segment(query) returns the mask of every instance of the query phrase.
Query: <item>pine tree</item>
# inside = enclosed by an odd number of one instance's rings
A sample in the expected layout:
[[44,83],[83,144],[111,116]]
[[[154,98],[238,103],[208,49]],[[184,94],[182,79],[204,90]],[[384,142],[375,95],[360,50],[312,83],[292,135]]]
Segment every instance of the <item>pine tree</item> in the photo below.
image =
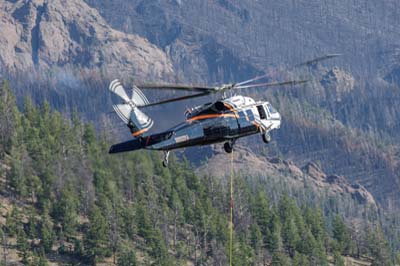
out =
[[84,240],[85,256],[89,260],[91,264],[95,266],[98,259],[105,256],[107,254],[106,250],[107,238],[107,226],[104,218],[100,210],[96,207],[94,207],[90,214],[89,219],[89,226],[88,230],[85,235]]
[[137,264],[136,255],[134,251],[134,250],[130,249],[132,250],[126,251],[126,250],[120,253],[120,255],[118,258],[117,266],[136,266]]
[[291,266],[291,264],[290,260],[286,254],[278,251],[276,252],[274,252],[272,258],[272,265],[277,266]]
[[349,232],[344,222],[340,216],[336,215],[333,221],[333,237],[336,241],[337,245],[336,249],[342,254],[345,254],[349,246],[349,244],[351,240]]
[[151,239],[153,232],[153,230],[150,217],[147,210],[143,205],[143,203],[139,203],[137,207],[136,212],[137,225],[138,231],[138,235],[142,237],[148,242],[150,238]]
[[334,265],[337,266],[345,266],[345,262],[339,251],[335,251],[334,254]]
[[270,234],[267,239],[268,247],[272,252],[278,251],[282,251],[283,246],[282,239],[282,232],[281,223],[279,217],[275,208],[274,209],[270,217],[269,228]]
[[249,266],[254,265],[254,254],[253,250],[250,246],[245,243],[244,239],[240,239],[239,241],[235,241],[233,248],[233,259],[232,264],[236,266],[244,266],[248,265]]
[[367,236],[368,250],[373,259],[373,261],[372,266],[388,265],[392,265],[391,259],[388,242],[387,241],[384,236],[384,234],[380,226],[377,226],[377,228],[370,230],[367,234]]
[[260,191],[256,196],[253,201],[252,205],[254,206],[252,210],[252,214],[259,227],[264,238],[264,244],[266,245],[270,244],[268,243],[271,233],[269,229],[270,217],[270,215],[269,204],[267,198],[264,193]]
[[76,199],[73,192],[71,192],[66,186],[61,192],[59,198],[53,205],[52,216],[54,220],[60,223],[62,227],[63,233],[70,235],[74,233],[77,220],[77,215],[76,211],[77,207]]
[[173,231],[173,244],[174,248],[176,248],[178,229],[178,225],[179,227],[182,223],[183,219],[183,208],[182,203],[175,189],[172,190],[172,196],[171,194],[169,205],[172,210]]
[[17,234],[17,245],[18,253],[19,257],[23,260],[20,261],[25,265],[28,265],[29,263],[30,251],[30,245],[27,238],[26,234],[24,230],[21,225],[21,227],[18,227]]
[[293,258],[292,263],[293,266],[309,266],[310,264],[310,263],[306,255],[298,252],[296,252]]
[[42,215],[40,230],[40,232],[41,244],[44,250],[44,252],[49,253],[52,249],[53,244],[54,240],[54,233],[53,228],[51,224],[50,220],[48,216],[44,214],[45,215]]
[[7,234],[12,237],[16,235],[17,235],[18,229],[21,219],[20,213],[18,209],[15,207],[13,207],[7,214],[6,220],[6,224],[5,226]]
[[4,159],[5,153],[10,153],[11,148],[13,143],[12,143],[15,136],[16,130],[17,125],[18,127],[19,119],[19,113],[17,109],[15,97],[12,92],[7,81],[3,81],[0,87],[0,159]]
[[259,227],[257,224],[251,224],[249,229],[250,231],[250,243],[253,249],[254,251],[255,249],[256,254],[259,254],[260,251],[263,246],[263,239],[260,228]]

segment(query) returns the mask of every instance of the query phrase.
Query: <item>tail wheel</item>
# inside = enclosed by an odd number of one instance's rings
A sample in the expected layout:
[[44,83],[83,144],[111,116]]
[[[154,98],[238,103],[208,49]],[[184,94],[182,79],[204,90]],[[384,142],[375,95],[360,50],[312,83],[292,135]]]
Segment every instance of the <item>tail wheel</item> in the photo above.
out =
[[168,160],[170,152],[171,151],[165,151],[164,154],[164,159],[162,163],[163,167],[168,167],[169,160]]
[[167,168],[168,166],[168,161],[167,160],[163,160],[163,161],[162,163],[163,167]]
[[263,134],[262,135],[263,142],[268,144],[271,140],[271,137],[269,133],[267,132],[266,132]]
[[231,142],[228,142],[224,143],[224,149],[226,153],[232,153],[233,149],[233,144]]

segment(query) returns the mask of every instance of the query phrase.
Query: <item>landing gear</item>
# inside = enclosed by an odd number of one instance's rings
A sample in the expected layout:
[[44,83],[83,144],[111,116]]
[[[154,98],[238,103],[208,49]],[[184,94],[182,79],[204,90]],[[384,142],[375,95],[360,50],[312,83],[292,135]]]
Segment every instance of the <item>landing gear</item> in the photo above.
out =
[[225,142],[224,145],[224,149],[226,153],[232,153],[234,144],[235,142],[235,140],[230,140],[232,141]]
[[168,167],[168,161],[169,163],[168,159],[170,151],[165,151],[164,154],[164,159],[162,163],[164,167]]
[[266,142],[267,144],[271,141],[271,137],[269,133],[270,132],[266,132],[262,134],[262,138],[265,144]]

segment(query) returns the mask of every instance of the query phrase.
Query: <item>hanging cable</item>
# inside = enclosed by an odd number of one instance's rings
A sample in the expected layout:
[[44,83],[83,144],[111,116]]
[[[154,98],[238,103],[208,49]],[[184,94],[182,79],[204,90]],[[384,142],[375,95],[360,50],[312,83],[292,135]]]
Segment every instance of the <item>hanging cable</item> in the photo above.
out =
[[231,164],[230,183],[230,221],[229,228],[230,232],[229,247],[229,256],[230,266],[232,266],[232,254],[233,236],[233,180],[234,174],[233,161],[234,157],[233,153],[233,149],[232,148],[231,157]]

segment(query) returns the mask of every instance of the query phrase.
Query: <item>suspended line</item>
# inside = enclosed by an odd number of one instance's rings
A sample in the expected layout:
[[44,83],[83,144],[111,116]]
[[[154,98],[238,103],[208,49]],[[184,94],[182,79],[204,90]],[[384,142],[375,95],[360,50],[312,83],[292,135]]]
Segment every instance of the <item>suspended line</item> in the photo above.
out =
[[229,256],[230,266],[232,266],[232,252],[233,234],[233,180],[234,174],[233,161],[234,157],[233,153],[233,149],[232,148],[231,157],[231,165],[230,184],[230,222],[229,226],[230,231],[229,250]]

